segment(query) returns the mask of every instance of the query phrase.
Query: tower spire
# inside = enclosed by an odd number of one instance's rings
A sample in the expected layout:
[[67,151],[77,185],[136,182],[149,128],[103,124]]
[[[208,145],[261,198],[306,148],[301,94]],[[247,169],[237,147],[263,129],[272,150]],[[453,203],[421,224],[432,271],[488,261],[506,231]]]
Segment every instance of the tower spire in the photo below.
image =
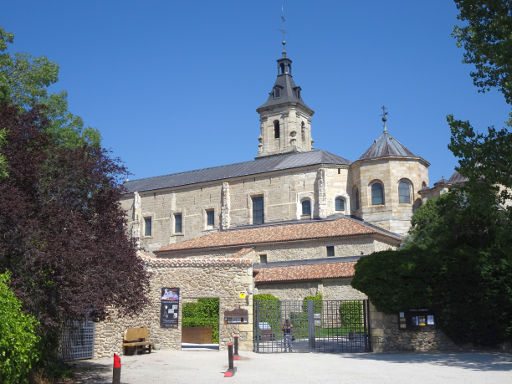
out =
[[282,57],[285,58],[286,58],[286,35],[285,22],[286,20],[284,14],[284,4],[282,4],[281,23],[281,27],[280,31],[282,32]]
[[381,108],[383,112],[382,112],[383,130],[384,133],[387,132],[387,128],[386,126],[388,111],[387,113],[386,108],[387,107],[383,106]]

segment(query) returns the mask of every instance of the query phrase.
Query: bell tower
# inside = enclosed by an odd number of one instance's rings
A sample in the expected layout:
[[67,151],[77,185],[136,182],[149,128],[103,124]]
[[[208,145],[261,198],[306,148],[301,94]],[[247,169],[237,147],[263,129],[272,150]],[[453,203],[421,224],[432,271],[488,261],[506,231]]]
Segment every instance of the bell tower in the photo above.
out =
[[313,141],[311,135],[311,117],[315,112],[302,101],[301,87],[295,85],[292,75],[292,60],[286,56],[285,41],[283,40],[282,58],[277,60],[277,78],[266,102],[256,110],[260,116],[260,131],[257,158],[283,153],[312,151],[313,147]]

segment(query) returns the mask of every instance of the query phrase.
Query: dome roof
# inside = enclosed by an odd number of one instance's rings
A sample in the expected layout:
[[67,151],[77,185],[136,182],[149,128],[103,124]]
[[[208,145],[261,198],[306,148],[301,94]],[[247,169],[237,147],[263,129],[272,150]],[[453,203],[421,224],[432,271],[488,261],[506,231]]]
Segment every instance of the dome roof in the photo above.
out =
[[376,140],[374,142],[358,160],[364,160],[385,157],[418,157],[397,140],[393,137],[385,130],[380,137]]

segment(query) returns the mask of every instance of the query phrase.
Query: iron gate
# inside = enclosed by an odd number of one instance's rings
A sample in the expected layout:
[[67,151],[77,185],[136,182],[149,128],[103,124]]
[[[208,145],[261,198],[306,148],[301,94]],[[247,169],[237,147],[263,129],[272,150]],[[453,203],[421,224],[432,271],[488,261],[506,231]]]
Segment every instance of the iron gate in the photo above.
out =
[[[254,351],[263,353],[292,352],[365,352],[371,351],[371,347],[369,335],[369,307],[368,300],[324,300],[320,301],[254,301]],[[291,326],[286,326],[287,320]],[[290,333],[285,329],[290,328]]]
[[64,361],[78,360],[85,359],[90,359],[94,357],[94,321],[74,321],[68,321],[63,328],[62,337],[62,357]]

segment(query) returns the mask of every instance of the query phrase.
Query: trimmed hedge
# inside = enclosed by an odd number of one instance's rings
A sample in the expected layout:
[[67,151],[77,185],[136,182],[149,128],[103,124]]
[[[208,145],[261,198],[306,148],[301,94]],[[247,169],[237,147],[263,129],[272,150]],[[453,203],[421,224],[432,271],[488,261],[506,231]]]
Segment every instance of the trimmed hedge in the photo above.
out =
[[219,299],[215,298],[200,298],[196,303],[184,303],[182,311],[182,327],[212,327],[212,343],[219,343]]
[[348,332],[360,333],[364,333],[363,316],[363,303],[356,301],[351,302],[342,302],[339,307],[339,311],[341,323],[344,330]]
[[311,296],[306,296],[303,300],[303,311],[306,312],[308,311],[308,301],[313,301],[314,303],[314,313],[321,313],[322,311],[322,302],[323,298],[322,294],[319,293],[319,294]]
[[280,334],[282,326],[281,313],[281,304],[280,300],[276,297],[270,294],[257,294],[253,296],[254,303],[258,302],[258,322],[265,322],[269,323],[272,329],[276,335]]

